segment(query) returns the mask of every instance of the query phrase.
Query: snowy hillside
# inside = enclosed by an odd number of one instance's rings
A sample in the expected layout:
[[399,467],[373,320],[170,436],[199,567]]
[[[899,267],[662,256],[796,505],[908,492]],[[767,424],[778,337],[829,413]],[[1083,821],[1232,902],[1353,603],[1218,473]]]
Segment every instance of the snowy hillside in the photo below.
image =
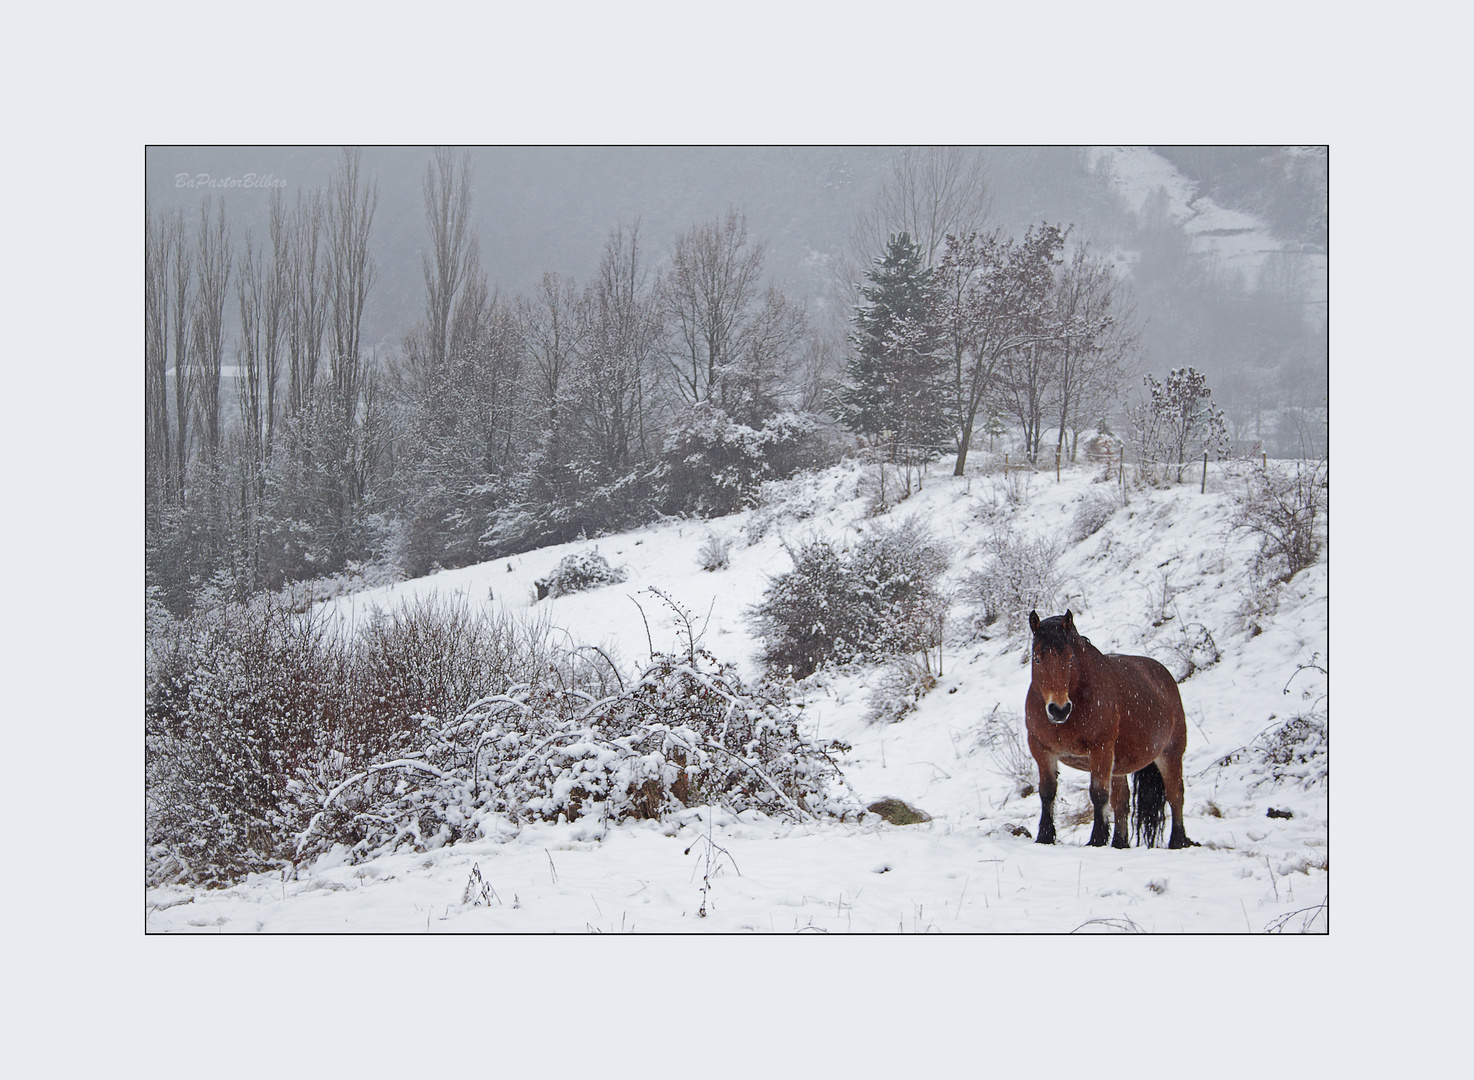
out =
[[[1124,488],[1097,465],[1006,475],[982,454],[980,470],[955,479],[946,460],[934,466],[913,496],[875,515],[876,466],[851,463],[768,487],[758,508],[710,522],[670,521],[595,541],[550,548],[340,598],[329,611],[344,631],[417,597],[461,597],[468,605],[543,612],[575,642],[599,645],[631,672],[655,650],[673,649],[678,627],[671,610],[645,589],[654,587],[696,614],[703,647],[754,680],[761,648],[746,613],[790,562],[789,547],[820,536],[847,545],[874,527],[915,517],[950,547],[952,603],[942,648],[920,663],[825,670],[800,685],[811,733],[851,745],[839,765],[864,804],[890,795],[922,809],[932,820],[895,826],[878,818],[804,823],[696,806],[665,822],[496,824],[481,839],[423,852],[404,850],[354,866],[342,855],[325,857],[293,879],[260,874],[226,890],[156,887],[147,893],[148,931],[700,932],[1325,932],[1328,927],[1328,821],[1324,729],[1328,625],[1326,558],[1277,587],[1254,577],[1255,537],[1230,527],[1250,470],[1212,466],[1202,494],[1197,477],[1169,489]],[[1103,651],[1151,654],[1178,674],[1188,718],[1187,833],[1202,846],[1185,850],[1088,848],[1086,774],[1062,769],[1057,845],[1033,844],[1040,806],[1022,739],[1028,630],[1005,617],[983,626],[969,599],[971,577],[987,565],[1001,537],[1057,544],[1055,614],[1070,608],[1082,633]],[[567,555],[594,549],[628,574],[620,584],[538,602],[535,584]],[[702,570],[700,554],[714,535],[731,544],[725,569]]]
[[[1247,282],[1256,282],[1268,256],[1286,250],[1284,242],[1273,235],[1268,223],[1250,213],[1218,205],[1212,198],[1199,193],[1198,186],[1163,156],[1144,146],[1093,147],[1090,152],[1093,165],[1107,159],[1111,167],[1115,188],[1124,205],[1139,216],[1155,193],[1165,194],[1167,215],[1184,231],[1196,253],[1214,256],[1225,270],[1240,273]],[[1323,253],[1298,253],[1305,270],[1308,297],[1325,297],[1327,260]]]

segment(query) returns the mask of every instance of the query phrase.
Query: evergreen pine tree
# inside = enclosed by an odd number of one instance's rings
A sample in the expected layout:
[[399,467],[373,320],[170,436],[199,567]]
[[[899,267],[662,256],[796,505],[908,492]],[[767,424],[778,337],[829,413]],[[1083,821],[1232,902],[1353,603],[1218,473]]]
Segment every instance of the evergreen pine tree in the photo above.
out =
[[893,457],[898,447],[929,452],[942,446],[949,433],[941,390],[942,366],[930,287],[932,270],[924,265],[922,250],[903,232],[890,238],[886,251],[866,275],[870,284],[859,287],[865,303],[856,308],[852,341],[853,353],[846,366],[845,384],[837,394],[835,413],[842,424],[855,433],[887,437]]

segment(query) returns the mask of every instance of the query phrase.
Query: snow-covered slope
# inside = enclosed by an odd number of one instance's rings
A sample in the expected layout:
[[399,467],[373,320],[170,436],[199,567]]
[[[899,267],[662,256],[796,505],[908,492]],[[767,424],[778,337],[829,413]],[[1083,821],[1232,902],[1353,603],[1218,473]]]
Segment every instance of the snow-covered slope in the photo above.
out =
[[[576,641],[602,645],[632,670],[654,648],[675,647],[675,616],[645,589],[655,587],[696,614],[708,650],[756,677],[760,647],[745,616],[775,575],[791,565],[784,544],[822,535],[843,542],[880,523],[916,515],[955,550],[948,583],[957,587],[985,563],[995,529],[1058,542],[1059,604],[1102,651],[1148,652],[1178,672],[1189,721],[1187,829],[1200,846],[1186,850],[1088,848],[1088,828],[1069,815],[1087,806],[1085,774],[1062,769],[1059,844],[1032,844],[1040,806],[1010,763],[1008,732],[1021,736],[1027,630],[975,626],[966,600],[953,604],[936,686],[899,722],[869,720],[885,668],[854,668],[809,679],[805,717],[817,734],[851,744],[840,766],[863,800],[898,796],[932,815],[927,823],[899,827],[878,821],[800,825],[697,807],[666,823],[531,825],[427,853],[404,851],[357,866],[327,857],[292,880],[262,874],[225,890],[149,890],[149,931],[975,931],[1325,931],[1328,923],[1328,810],[1323,755],[1273,771],[1265,752],[1269,735],[1294,716],[1324,711],[1328,599],[1324,560],[1277,589],[1274,612],[1246,616],[1255,541],[1229,525],[1245,479],[1214,466],[1202,495],[1196,481],[1165,490],[1123,490],[1094,466],[1005,477],[995,470],[954,479],[946,462],[932,469],[920,491],[879,517],[869,516],[876,467],[849,463],[770,488],[760,508],[709,522],[671,521],[594,542],[552,548],[341,598],[330,609],[345,628],[415,597],[456,595],[471,604],[543,611]],[[629,573],[625,583],[538,603],[533,584],[567,554],[593,547]],[[697,554],[713,533],[732,542],[728,568],[702,571]],[[1110,511],[1099,529],[1077,541],[1076,515],[1087,503]]]
[[[1239,273],[1250,287],[1256,284],[1267,257],[1286,248],[1265,221],[1249,213],[1218,205],[1212,198],[1198,193],[1197,184],[1181,173],[1171,161],[1145,146],[1092,147],[1092,165],[1108,159],[1119,198],[1133,213],[1140,214],[1149,198],[1159,191],[1166,194],[1168,216],[1181,227],[1196,253],[1215,256],[1226,271]],[[1297,253],[1297,257],[1304,269],[1308,298],[1325,298],[1327,263],[1325,254]]]

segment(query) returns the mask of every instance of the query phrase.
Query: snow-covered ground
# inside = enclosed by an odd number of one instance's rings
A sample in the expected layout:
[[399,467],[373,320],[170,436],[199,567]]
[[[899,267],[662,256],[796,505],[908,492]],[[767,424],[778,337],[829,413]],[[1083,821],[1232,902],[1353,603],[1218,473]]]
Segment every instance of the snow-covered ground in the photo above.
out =
[[[666,822],[535,824],[427,852],[402,851],[358,865],[327,856],[292,879],[260,874],[220,891],[169,886],[147,890],[148,931],[635,932],[1324,932],[1329,928],[1327,785],[1272,778],[1256,749],[1286,719],[1325,708],[1328,614],[1325,558],[1280,588],[1274,614],[1244,618],[1255,539],[1229,524],[1246,480],[1213,465],[1204,495],[1196,480],[1168,489],[1123,491],[1095,465],[1005,477],[983,469],[955,479],[946,461],[930,470],[920,491],[879,517],[869,515],[875,467],[850,463],[771,487],[761,507],[711,522],[671,521],[600,540],[551,548],[340,598],[330,608],[345,627],[416,597],[456,595],[470,604],[542,611],[579,642],[601,645],[632,671],[654,648],[675,648],[675,616],[645,588],[655,587],[696,614],[704,647],[754,678],[760,647],[745,616],[775,575],[791,565],[783,543],[822,535],[843,542],[880,523],[917,515],[955,551],[948,582],[955,586],[984,564],[995,528],[1060,543],[1058,612],[1069,606],[1082,632],[1104,651],[1147,652],[1179,673],[1198,668],[1180,687],[1189,720],[1187,831],[1201,846],[1185,850],[1088,848],[1088,825],[1070,815],[1088,805],[1085,774],[1062,769],[1058,844],[1035,845],[1038,796],[1024,796],[996,739],[1000,719],[1021,734],[1027,631],[974,626],[966,600],[954,601],[937,684],[897,723],[866,719],[886,669],[858,667],[809,679],[804,716],[816,734],[852,745],[839,764],[863,802],[894,795],[928,812],[932,821],[899,827],[878,820],[800,824],[697,806]],[[625,583],[537,603],[533,584],[567,554],[594,548],[629,574]],[[1074,522],[1081,505],[1108,501],[1115,507],[1099,530],[1076,542]],[[728,568],[702,571],[697,554],[713,533],[732,542]]]

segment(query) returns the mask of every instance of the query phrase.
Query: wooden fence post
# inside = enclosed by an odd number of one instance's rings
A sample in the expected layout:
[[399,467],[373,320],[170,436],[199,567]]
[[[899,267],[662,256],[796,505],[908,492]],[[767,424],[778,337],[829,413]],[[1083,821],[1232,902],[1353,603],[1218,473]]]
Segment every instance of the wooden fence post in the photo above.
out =
[[1208,462],[1208,452],[1205,450],[1203,460],[1203,469],[1202,482],[1200,488],[1200,494],[1205,493],[1206,483],[1206,473]]
[[1059,449],[1056,449],[1056,477],[1057,483],[1060,482],[1060,465],[1061,457]]

